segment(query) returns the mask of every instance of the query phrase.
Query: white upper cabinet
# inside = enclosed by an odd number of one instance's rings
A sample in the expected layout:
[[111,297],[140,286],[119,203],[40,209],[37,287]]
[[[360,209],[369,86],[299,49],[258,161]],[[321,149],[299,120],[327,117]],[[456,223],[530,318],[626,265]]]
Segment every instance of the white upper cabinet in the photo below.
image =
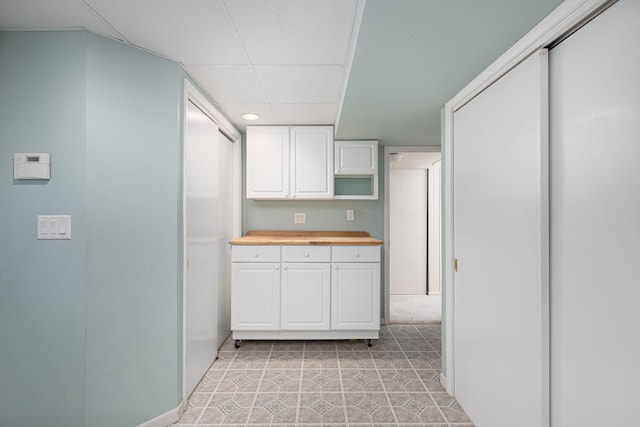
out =
[[246,194],[248,199],[333,199],[333,126],[247,126]]
[[341,140],[335,142],[334,199],[347,199],[378,200],[378,141],[374,140]]
[[333,187],[334,183],[333,176],[333,128],[329,126],[300,126],[291,128],[290,138],[291,160],[290,164],[291,180],[291,197],[302,199],[332,199],[334,194]]
[[288,126],[247,126],[246,183],[247,199],[285,199],[289,197],[289,152],[290,130]]
[[374,140],[368,140],[364,141],[335,141],[335,175],[374,175],[378,173],[378,141]]

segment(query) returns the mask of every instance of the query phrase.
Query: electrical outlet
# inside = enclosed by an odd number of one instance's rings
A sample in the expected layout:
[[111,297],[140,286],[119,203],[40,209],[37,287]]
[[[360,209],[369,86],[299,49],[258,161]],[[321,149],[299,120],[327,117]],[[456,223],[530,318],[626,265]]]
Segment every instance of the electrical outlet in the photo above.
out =
[[346,220],[349,221],[354,221],[355,219],[355,217],[354,210],[351,209],[346,211]]
[[305,224],[306,222],[306,217],[305,213],[296,213],[298,212],[294,213],[294,223],[297,224]]

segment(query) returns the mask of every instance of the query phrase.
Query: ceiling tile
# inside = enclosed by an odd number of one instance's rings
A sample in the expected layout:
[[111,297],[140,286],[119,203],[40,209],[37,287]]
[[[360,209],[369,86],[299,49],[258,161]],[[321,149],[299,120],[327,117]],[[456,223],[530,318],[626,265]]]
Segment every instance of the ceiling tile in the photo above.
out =
[[267,0],[263,1],[247,0],[226,0],[226,4],[251,61],[254,64],[345,64],[355,14],[356,0]]
[[319,125],[334,124],[337,112],[337,103],[332,104],[272,104],[271,106],[277,123],[297,125]]
[[342,66],[255,66],[255,71],[269,103],[337,103],[341,92],[344,70]]
[[0,5],[1,9],[0,18],[0,29],[7,29],[36,30],[79,28],[85,28],[90,31],[117,39],[122,37],[104,22],[84,4],[77,0],[52,0],[48,1],[36,0],[1,0]]
[[[219,104],[218,106],[227,117],[231,121],[243,132],[246,125],[270,125],[277,124],[274,116],[269,105],[267,104]],[[261,117],[257,120],[253,121],[247,121],[240,118],[240,115],[245,112],[249,112],[257,114]]]
[[220,1],[204,0],[138,0],[134,1],[116,0],[85,0],[90,4],[133,44],[185,64],[247,64],[242,47]]
[[243,65],[235,66],[184,65],[185,70],[200,84],[202,88],[212,96],[217,103],[266,103],[266,99],[262,93],[255,75],[249,66]]

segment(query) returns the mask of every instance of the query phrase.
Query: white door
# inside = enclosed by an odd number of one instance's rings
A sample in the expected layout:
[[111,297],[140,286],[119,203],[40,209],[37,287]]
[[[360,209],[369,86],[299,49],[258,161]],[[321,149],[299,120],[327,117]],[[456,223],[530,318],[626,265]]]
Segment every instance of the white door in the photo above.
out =
[[246,197],[250,199],[255,198],[266,198],[285,199],[289,197],[289,183],[290,179],[289,170],[289,148],[290,128],[286,126],[247,126],[246,133]]
[[551,107],[550,125],[551,185],[551,364],[552,374],[551,400],[552,426],[558,427],[640,426],[637,408],[640,397],[640,341],[638,329],[640,322],[640,281],[637,268],[640,252],[640,53],[638,46],[640,38],[640,1],[621,0],[550,51]]
[[379,263],[333,263],[331,283],[331,328],[338,330],[370,330],[379,329],[380,319],[380,292]]
[[427,291],[427,217],[428,173],[427,169],[400,169],[389,168],[389,197],[390,237],[389,241],[390,265],[390,294],[426,295]]
[[548,209],[546,119],[547,57],[545,51],[534,54],[454,113],[454,236],[455,256],[460,261],[454,284],[455,311],[454,328],[455,391],[457,399],[477,427],[539,427],[548,425],[548,279],[545,275],[548,252],[547,222],[545,213]]
[[291,198],[328,199],[333,198],[334,192],[333,147],[333,126],[297,126],[291,128],[290,144],[291,156],[290,170],[291,178]]
[[248,331],[280,330],[280,263],[232,263],[232,309],[231,328],[235,331],[250,330]]
[[282,265],[281,298],[281,330],[330,330],[330,263],[287,263]]
[[187,270],[185,288],[186,351],[185,396],[189,395],[206,372],[217,356],[217,327],[218,291],[215,285],[219,275],[217,229],[217,213],[220,208],[218,198],[218,188],[219,184],[218,167],[220,161],[218,151],[218,127],[201,111],[189,101],[187,108],[187,136],[185,146],[185,195],[186,210],[185,214]]
[[336,175],[373,175],[378,173],[378,140],[359,141],[348,140],[346,141],[335,141],[334,147],[335,151],[334,157],[335,161],[334,167]]

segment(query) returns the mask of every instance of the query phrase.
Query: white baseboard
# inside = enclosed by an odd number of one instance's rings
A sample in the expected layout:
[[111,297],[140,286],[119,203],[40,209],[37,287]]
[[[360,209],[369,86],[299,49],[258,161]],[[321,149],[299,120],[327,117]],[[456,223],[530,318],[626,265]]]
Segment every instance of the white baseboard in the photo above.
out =
[[169,426],[179,420],[181,416],[184,411],[184,401],[181,401],[179,405],[175,408],[165,413],[158,416],[137,426],[139,427],[165,427]]
[[452,396],[454,396],[453,392],[452,394],[452,389],[449,384],[448,380],[444,373],[441,372],[440,377],[440,382],[447,392],[449,394]]

